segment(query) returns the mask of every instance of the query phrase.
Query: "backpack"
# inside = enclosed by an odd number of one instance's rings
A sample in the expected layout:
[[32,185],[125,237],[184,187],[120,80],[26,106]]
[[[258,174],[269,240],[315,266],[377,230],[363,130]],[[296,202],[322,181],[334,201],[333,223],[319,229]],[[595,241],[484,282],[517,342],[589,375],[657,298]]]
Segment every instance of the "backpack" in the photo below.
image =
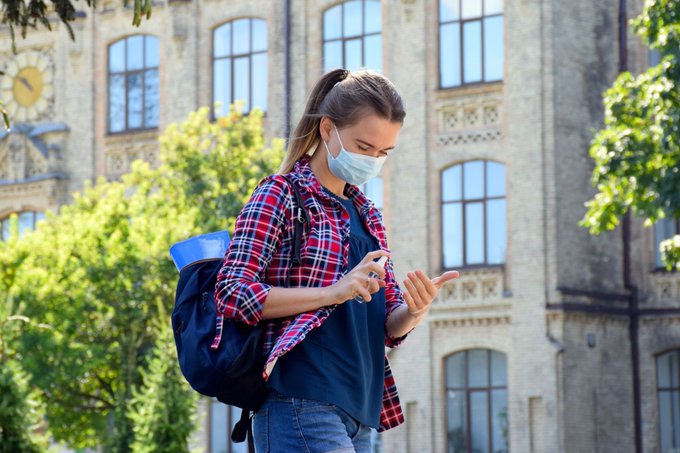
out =
[[[218,274],[223,264],[223,257],[193,261],[181,269],[176,291],[175,305],[171,317],[172,326],[179,364],[185,378],[194,390],[205,396],[213,397],[222,402],[242,409],[240,420],[233,429],[231,437],[234,442],[243,442],[247,435],[251,452],[253,448],[250,411],[257,411],[265,399],[266,387],[262,374],[265,360],[262,350],[266,323],[262,322],[253,327],[234,320],[223,319],[222,338],[218,348],[214,351],[210,347],[216,334],[216,321],[217,317],[214,293]],[[292,265],[299,265],[302,233],[305,223],[309,223],[310,219],[296,185],[284,176],[293,190],[297,208],[294,212],[294,243],[291,253]]]

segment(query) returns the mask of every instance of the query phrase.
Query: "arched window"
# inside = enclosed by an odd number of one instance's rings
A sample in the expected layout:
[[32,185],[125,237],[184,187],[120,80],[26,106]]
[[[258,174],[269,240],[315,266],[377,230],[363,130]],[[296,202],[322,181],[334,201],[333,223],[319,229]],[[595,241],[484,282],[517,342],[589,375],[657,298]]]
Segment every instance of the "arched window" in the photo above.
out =
[[656,361],[657,387],[659,418],[660,452],[664,453],[676,451],[680,446],[680,350],[675,350],[657,356]]
[[447,451],[453,453],[491,452],[498,453],[507,453],[509,448],[508,435],[508,408],[507,363],[505,354],[497,351],[482,349],[472,349],[450,355],[445,361],[446,371]]
[[220,112],[215,112],[215,116],[222,116],[228,114],[230,105],[237,100],[245,102],[243,112],[247,113],[256,107],[265,112],[267,111],[268,81],[268,35],[266,22],[262,19],[244,18],[225,23],[213,31],[213,104],[220,101],[221,107]]
[[144,129],[152,129],[158,127],[159,100],[158,79],[159,53],[157,37],[148,35],[134,35],[117,41],[109,46],[108,51],[108,129],[109,133],[116,133]]
[[473,83],[498,81],[502,80],[504,60],[503,51],[503,0],[439,0],[439,53],[440,87],[444,88]]
[[[41,220],[44,219],[44,212],[24,211],[17,214],[18,216],[19,237],[23,236],[28,231],[35,229],[36,224]],[[10,237],[10,216],[9,216],[0,221],[2,233],[2,240],[5,241]]]
[[381,4],[379,0],[349,0],[332,7],[325,11],[323,15],[323,64],[324,72],[340,67],[352,70],[362,67],[382,71]]
[[456,165],[443,171],[441,177],[443,268],[478,265],[497,265],[505,262],[506,238],[505,166],[499,163],[479,160]]

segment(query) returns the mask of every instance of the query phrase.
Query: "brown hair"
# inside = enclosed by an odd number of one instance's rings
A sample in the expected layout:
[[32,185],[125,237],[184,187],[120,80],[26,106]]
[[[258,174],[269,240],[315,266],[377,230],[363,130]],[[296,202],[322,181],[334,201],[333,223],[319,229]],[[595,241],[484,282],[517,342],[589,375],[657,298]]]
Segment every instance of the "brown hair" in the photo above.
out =
[[302,117],[289,141],[286,155],[279,169],[280,174],[291,172],[294,164],[312,148],[316,146],[320,140],[319,125],[323,116],[329,117],[338,128],[356,124],[363,116],[374,113],[390,121],[403,123],[405,113],[401,98],[393,84],[384,76],[374,71],[364,69],[355,71],[336,69],[325,74],[315,85],[310,95]]

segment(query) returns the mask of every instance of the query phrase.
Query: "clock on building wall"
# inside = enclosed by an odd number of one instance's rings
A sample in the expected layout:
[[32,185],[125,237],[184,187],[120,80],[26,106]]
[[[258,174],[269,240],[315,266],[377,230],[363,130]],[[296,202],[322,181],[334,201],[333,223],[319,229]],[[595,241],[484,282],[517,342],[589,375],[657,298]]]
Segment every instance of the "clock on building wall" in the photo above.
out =
[[54,92],[53,87],[53,67],[50,57],[40,51],[27,51],[19,53],[14,59],[10,60],[4,70],[5,74],[1,79],[0,86],[0,97],[12,120],[16,122],[21,121],[29,121],[39,119],[48,109],[52,101]]

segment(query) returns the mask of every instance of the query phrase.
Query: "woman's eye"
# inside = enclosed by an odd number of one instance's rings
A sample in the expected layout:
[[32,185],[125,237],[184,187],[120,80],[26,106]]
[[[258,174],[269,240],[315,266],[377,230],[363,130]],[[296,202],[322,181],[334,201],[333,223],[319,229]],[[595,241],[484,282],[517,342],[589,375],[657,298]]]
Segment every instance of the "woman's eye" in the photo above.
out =
[[366,147],[359,146],[359,149],[362,151],[368,151],[368,148]]

